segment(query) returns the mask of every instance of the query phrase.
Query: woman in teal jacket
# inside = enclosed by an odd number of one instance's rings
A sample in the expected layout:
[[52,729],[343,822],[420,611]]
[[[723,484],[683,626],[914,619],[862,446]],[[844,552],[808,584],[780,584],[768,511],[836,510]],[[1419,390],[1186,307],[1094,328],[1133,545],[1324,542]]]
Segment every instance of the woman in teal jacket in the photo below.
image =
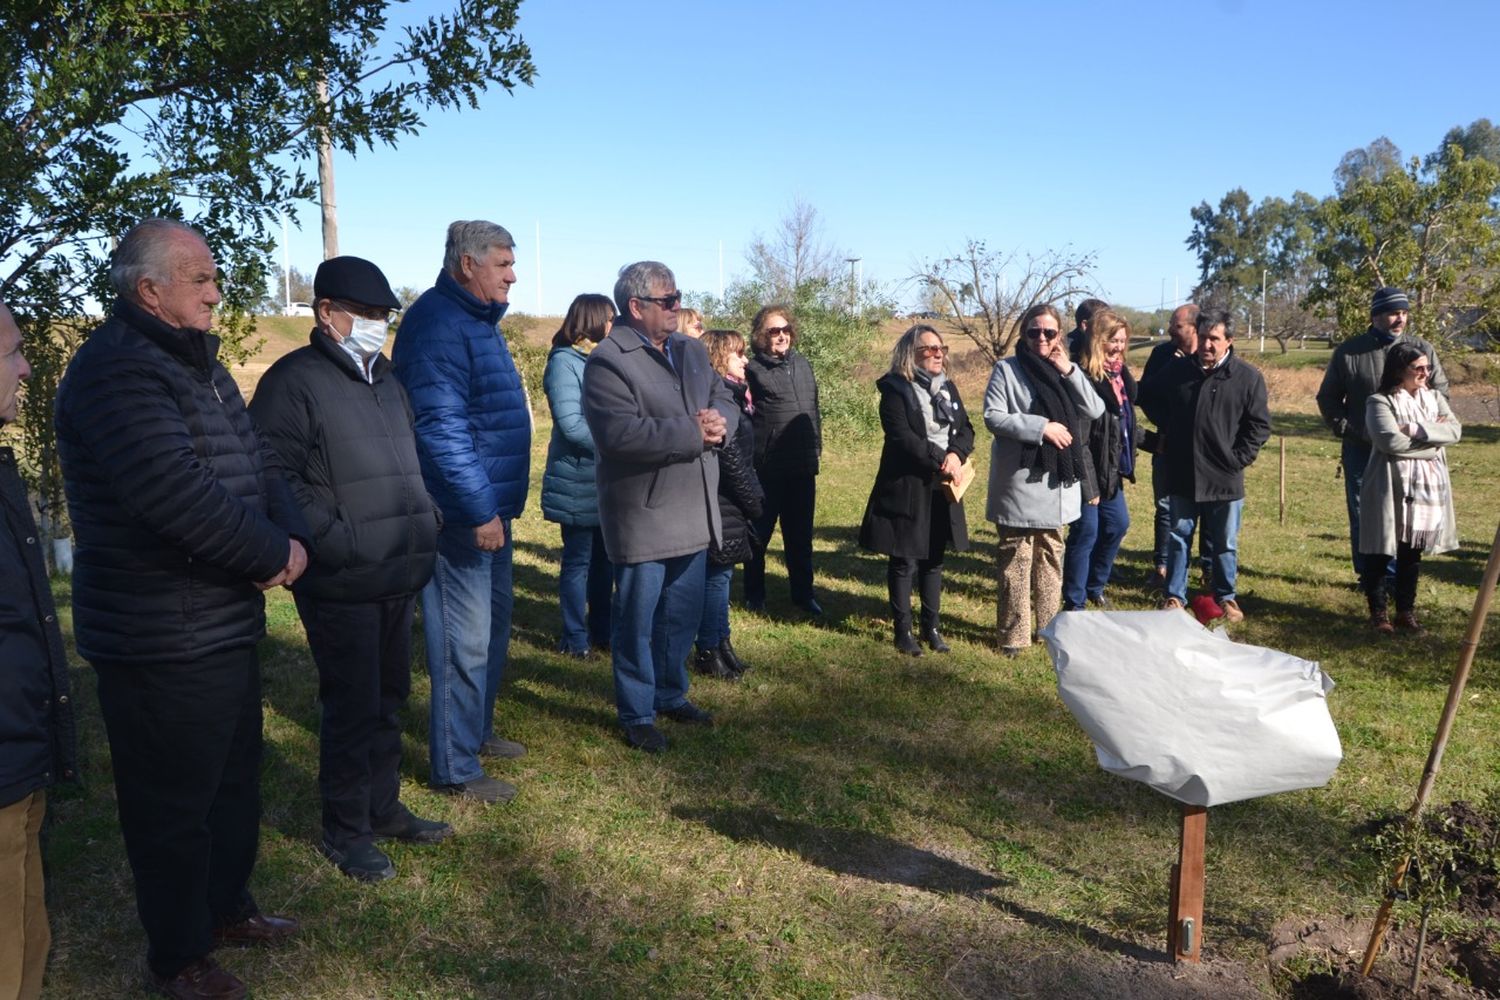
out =
[[575,298],[552,342],[544,376],[544,387],[553,421],[542,485],[541,506],[545,518],[560,524],[563,544],[559,588],[563,630],[559,648],[565,655],[583,658],[592,647],[605,648],[609,645],[612,572],[599,524],[594,442],[581,408],[583,372],[588,353],[609,331],[616,313],[610,298],[597,294],[583,294]]

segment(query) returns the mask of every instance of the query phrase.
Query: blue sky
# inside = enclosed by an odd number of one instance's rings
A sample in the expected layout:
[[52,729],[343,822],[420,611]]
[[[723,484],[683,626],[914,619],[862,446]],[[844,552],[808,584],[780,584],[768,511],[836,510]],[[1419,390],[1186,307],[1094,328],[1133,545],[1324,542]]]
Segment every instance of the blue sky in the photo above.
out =
[[[559,314],[578,292],[609,292],[619,265],[649,256],[673,266],[683,290],[717,292],[721,243],[725,281],[747,273],[743,252],[756,233],[771,233],[797,197],[818,209],[827,242],[863,259],[863,271],[910,303],[916,292],[901,285],[919,261],[957,251],[970,236],[1021,254],[1066,248],[1097,253],[1096,284],[1105,299],[1144,308],[1189,292],[1196,268],[1184,244],[1191,206],[1242,185],[1254,199],[1301,190],[1326,196],[1341,154],[1385,134],[1408,156],[1430,152],[1450,127],[1500,115],[1500,91],[1491,66],[1500,2],[1346,3],[1237,0],[1154,3],[818,2],[623,2],[525,0],[519,22],[539,71],[534,87],[487,94],[480,110],[432,116],[424,132],[400,145],[335,160],[341,251],[374,259],[397,286],[428,287],[438,272],[446,224],[455,218],[488,218],[510,228],[520,245],[512,309]],[[288,242],[291,264],[310,271],[322,256],[316,206],[306,207]],[[410,4],[413,14],[445,9],[435,0]]]

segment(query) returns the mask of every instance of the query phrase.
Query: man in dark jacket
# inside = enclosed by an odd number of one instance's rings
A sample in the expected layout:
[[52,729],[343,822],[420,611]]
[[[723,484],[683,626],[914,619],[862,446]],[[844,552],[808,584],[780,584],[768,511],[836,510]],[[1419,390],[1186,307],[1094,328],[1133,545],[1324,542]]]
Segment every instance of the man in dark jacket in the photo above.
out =
[[246,887],[256,856],[260,814],[261,694],[256,644],[265,631],[263,590],[296,582],[307,565],[306,528],[270,449],[261,446],[234,380],[216,357],[219,340],[208,333],[218,295],[214,257],[199,233],[181,223],[152,218],[129,230],[114,252],[109,275],[118,297],[109,319],[89,336],[70,364],[56,396],[58,447],[77,547],[72,588],[77,651],[96,668],[100,706],[109,739],[120,820],[147,939],[150,976],[155,987],[173,997],[243,997],[245,985],[208,957],[216,942],[249,944],[282,939],[296,932],[296,921],[260,913]]
[[[1378,388],[1387,353],[1396,343],[1408,343],[1422,351],[1432,368],[1427,385],[1447,397],[1450,385],[1432,344],[1406,332],[1409,322],[1409,299],[1403,290],[1386,286],[1373,293],[1370,326],[1365,332],[1338,345],[1326,369],[1316,397],[1320,413],[1336,437],[1341,439],[1341,463],[1343,469],[1353,568],[1357,578],[1361,575],[1364,562],[1359,545],[1360,494],[1364,472],[1370,458],[1371,446],[1365,420],[1365,402]],[[1389,563],[1394,580],[1395,560]]]
[[279,455],[284,474],[313,533],[314,552],[308,570],[292,589],[319,673],[322,852],[347,875],[371,883],[395,876],[390,858],[373,843],[376,836],[434,844],[453,832],[448,824],[417,818],[399,801],[400,711],[410,689],[410,638],[417,592],[432,578],[439,519],[422,480],[408,399],[383,353],[390,313],[401,306],[381,271],[370,261],[346,256],[323,261],[315,274],[312,342],[278,360],[261,379],[249,409],[258,429]]
[[1164,434],[1171,520],[1165,607],[1181,609],[1186,607],[1187,562],[1195,529],[1201,519],[1202,540],[1213,564],[1213,592],[1229,623],[1244,620],[1237,598],[1237,540],[1244,498],[1244,469],[1252,464],[1271,431],[1265,382],[1258,369],[1233,354],[1229,313],[1205,310],[1197,319],[1197,354],[1172,361],[1166,370],[1142,383],[1142,406]]
[[[50,939],[44,896],[40,832],[46,808],[46,788],[61,780],[71,780],[75,773],[75,732],[65,656],[41,548],[25,485],[18,472],[13,450],[0,447],[0,997],[36,998],[40,996]],[[21,349],[21,333],[8,308],[0,302],[0,427],[16,420],[19,383],[31,373]]]
[[484,773],[480,756],[515,758],[526,754],[524,745],[494,735],[494,707],[507,660],[514,600],[510,521],[522,513],[529,485],[531,418],[522,382],[498,323],[506,311],[516,256],[513,237],[502,227],[488,221],[458,221],[449,226],[443,268],[435,284],[406,312],[393,349],[395,372],[408,393],[414,414],[418,454],[426,487],[441,509],[445,529],[439,535],[436,570],[422,593],[427,662],[432,685],[429,731],[432,786],[480,802],[507,802],[517,793],[514,786]]
[[[1161,435],[1155,432],[1150,441],[1142,444],[1152,455],[1152,479],[1154,510],[1154,587],[1165,590],[1167,570],[1167,552],[1171,523],[1168,501],[1169,495]],[[1171,314],[1167,331],[1167,340],[1152,349],[1143,369],[1141,383],[1165,370],[1174,359],[1195,355],[1197,348],[1196,323],[1200,313],[1198,305],[1187,303],[1176,308]]]
[[1075,309],[1075,328],[1067,334],[1067,346],[1070,358],[1076,363],[1082,363],[1087,348],[1090,335],[1092,318],[1094,314],[1109,308],[1108,303],[1096,298],[1089,298],[1082,301]]

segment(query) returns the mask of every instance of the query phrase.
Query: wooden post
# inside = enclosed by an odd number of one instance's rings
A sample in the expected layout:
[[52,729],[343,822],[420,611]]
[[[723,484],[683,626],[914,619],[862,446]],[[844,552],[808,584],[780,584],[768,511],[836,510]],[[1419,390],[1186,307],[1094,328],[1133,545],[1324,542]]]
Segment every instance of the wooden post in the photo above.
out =
[[1279,523],[1284,525],[1286,506],[1286,457],[1285,438],[1283,434],[1279,439],[1280,464],[1279,469]]
[[1205,869],[1206,807],[1182,804],[1179,859],[1172,869],[1169,910],[1168,949],[1175,961],[1196,963],[1201,961]]
[[[1476,597],[1468,628],[1460,648],[1460,654],[1425,768],[1413,803],[1403,819],[1408,829],[1419,823],[1436,779],[1479,642],[1490,605],[1500,579],[1500,526],[1496,533]],[[1390,919],[1395,894],[1401,888],[1412,859],[1408,856],[1398,862],[1393,872],[1386,895],[1378,910],[1361,964],[1361,974],[1368,976],[1379,954]]]

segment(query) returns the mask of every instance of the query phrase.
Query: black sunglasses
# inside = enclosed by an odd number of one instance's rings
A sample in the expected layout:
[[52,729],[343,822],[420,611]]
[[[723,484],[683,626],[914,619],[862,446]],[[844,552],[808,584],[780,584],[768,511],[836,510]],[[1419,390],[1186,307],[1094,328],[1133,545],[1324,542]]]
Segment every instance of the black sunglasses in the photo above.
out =
[[637,300],[653,302],[665,310],[672,310],[677,308],[681,302],[682,296],[682,292],[676,292],[665,296],[634,296]]
[[1024,331],[1026,337],[1033,339],[1057,339],[1061,334],[1061,330],[1056,330],[1040,328],[1030,328]]

